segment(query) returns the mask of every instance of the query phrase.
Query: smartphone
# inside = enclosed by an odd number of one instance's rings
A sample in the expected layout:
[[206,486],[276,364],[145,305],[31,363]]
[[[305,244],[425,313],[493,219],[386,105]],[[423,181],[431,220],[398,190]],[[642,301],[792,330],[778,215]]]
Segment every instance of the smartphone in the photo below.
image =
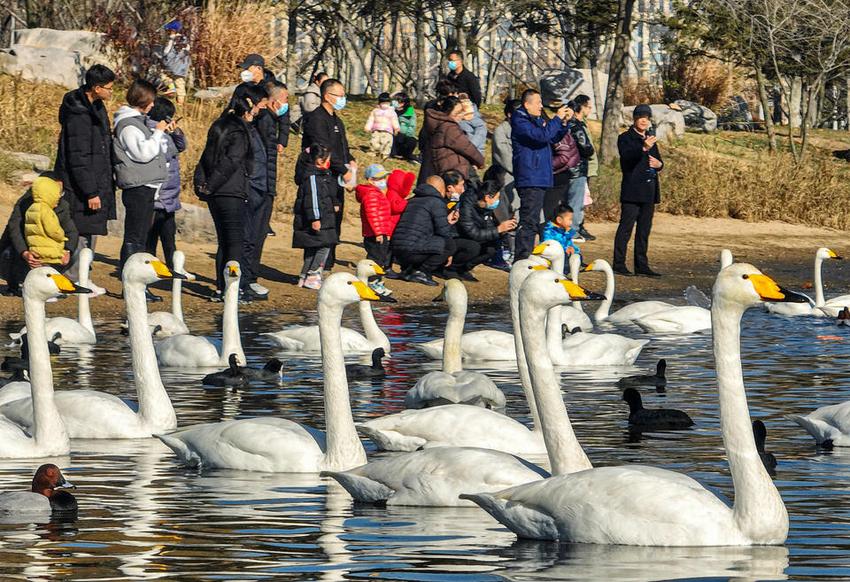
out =
[[650,125],[649,129],[648,127],[645,133],[647,137],[651,136],[655,136],[655,127],[652,125]]

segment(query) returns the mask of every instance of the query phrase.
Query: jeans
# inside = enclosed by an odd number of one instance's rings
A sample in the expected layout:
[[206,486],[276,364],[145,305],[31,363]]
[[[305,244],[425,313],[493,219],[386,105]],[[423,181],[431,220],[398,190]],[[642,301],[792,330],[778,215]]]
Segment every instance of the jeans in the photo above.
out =
[[545,196],[545,190],[541,188],[519,188],[518,192],[521,202],[519,213],[519,223],[516,236],[515,260],[525,259],[529,257],[533,249],[536,237],[539,233],[540,218]]
[[647,255],[649,235],[651,231],[655,205],[654,203],[637,203],[621,202],[621,213],[620,222],[615,235],[613,263],[615,268],[624,268],[627,248],[635,224],[637,224],[634,246],[634,267],[636,271],[646,271],[650,269]]
[[152,224],[148,234],[146,245],[147,252],[155,256],[158,244],[161,240],[165,261],[170,270],[173,268],[173,255],[176,250],[176,226],[175,213],[167,211],[163,209],[155,209]]
[[238,261],[241,265],[243,261],[242,252],[243,248],[244,228],[247,210],[247,200],[233,196],[212,196],[209,200],[208,205],[215,226],[218,244],[216,256],[216,278],[217,290],[224,292],[224,284],[223,269],[228,261]]
[[330,247],[317,247],[315,248],[305,248],[302,268],[300,274],[301,278],[305,278],[310,274],[321,274],[330,251]]
[[268,233],[274,198],[265,192],[249,187],[246,217],[244,228],[242,274],[241,285],[243,289],[257,280],[260,265],[263,246]]
[[120,255],[120,268],[122,268],[127,259],[133,254],[147,250],[147,237],[153,220],[155,188],[144,186],[133,187],[122,191],[122,201],[125,208],[124,237]]
[[568,203],[573,210],[572,229],[578,230],[584,219],[584,204],[585,192],[587,185],[587,176],[572,178],[569,183],[568,196]]

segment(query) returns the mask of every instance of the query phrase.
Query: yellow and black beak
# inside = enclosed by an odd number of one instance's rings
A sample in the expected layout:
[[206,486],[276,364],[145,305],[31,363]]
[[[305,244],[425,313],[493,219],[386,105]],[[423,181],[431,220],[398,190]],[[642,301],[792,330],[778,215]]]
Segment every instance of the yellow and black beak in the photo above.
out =
[[843,260],[843,257],[837,254],[833,251],[830,249],[829,251],[828,249],[829,257],[832,259],[839,260]]
[[606,300],[604,295],[586,290],[580,286],[566,279],[559,279],[558,281],[560,282],[569,294],[572,300]]
[[781,287],[771,278],[762,274],[744,275],[751,283],[756,292],[763,301],[770,302],[808,303],[809,299],[803,295],[788,290]]
[[56,285],[59,291],[64,294],[84,294],[93,292],[90,289],[77,285],[63,275],[59,274],[53,274],[49,275]]
[[381,276],[385,275],[385,272],[383,268],[376,264],[375,263],[374,270],[376,275]]
[[228,273],[227,273],[229,277],[239,277],[240,275],[239,267],[234,265],[232,265],[228,267]]
[[550,268],[548,266],[544,265],[533,265],[529,267],[530,270],[535,271],[542,271],[547,270]]
[[381,297],[373,290],[366,284],[361,281],[353,281],[348,284],[353,285],[356,290],[361,300],[372,301],[380,301]]
[[547,245],[544,243],[540,243],[534,247],[531,254],[534,255],[538,256],[543,254],[547,248]]
[[151,262],[151,266],[152,266],[158,278],[163,279],[185,279],[188,278],[184,275],[171,271],[165,264],[160,261],[156,260]]
[[580,268],[580,272],[589,272],[594,270],[594,262],[589,263],[591,264],[584,265],[584,266]]

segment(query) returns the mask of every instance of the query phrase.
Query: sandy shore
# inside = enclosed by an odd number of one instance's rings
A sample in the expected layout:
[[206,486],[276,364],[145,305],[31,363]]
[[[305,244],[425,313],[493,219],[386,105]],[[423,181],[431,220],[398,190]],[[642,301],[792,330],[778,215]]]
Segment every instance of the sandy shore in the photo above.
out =
[[[794,289],[806,288],[811,282],[814,251],[820,246],[828,246],[839,254],[850,253],[846,247],[846,234],[841,231],[778,223],[750,223],[729,219],[705,219],[657,214],[651,240],[650,257],[653,267],[666,275],[659,280],[640,277],[617,278],[617,297],[622,298],[679,298],[686,286],[694,284],[709,292],[718,264],[719,251],[723,248],[731,249],[737,260],[750,262],[776,278],[781,284]],[[278,222],[272,225],[278,236],[268,238],[260,282],[270,288],[270,300],[239,307],[244,311],[298,311],[315,308],[316,292],[297,288],[294,284],[301,265],[301,251],[290,249],[291,231],[288,224]],[[177,246],[187,254],[187,269],[198,275],[198,280],[184,285],[184,308],[187,313],[219,308],[206,300],[211,291],[215,248],[213,244],[181,244]],[[116,315],[124,311],[120,296],[120,283],[115,274],[120,241],[112,236],[99,240],[92,279],[110,292],[108,296],[97,298],[92,308],[95,314]],[[467,284],[471,302],[497,302],[506,300],[507,273],[479,266],[474,272],[481,282]],[[582,245],[586,260],[602,257],[610,262],[615,223],[595,223],[587,226],[599,239]],[[364,257],[358,223],[348,222],[343,229],[343,243],[337,251],[343,265],[336,268],[353,270],[353,263]],[[401,305],[414,305],[430,302],[438,292],[438,288],[397,281],[388,281]],[[846,292],[850,279],[850,268],[838,261],[825,264],[825,282],[829,293]],[[18,298],[1,297],[0,312],[7,317],[20,317],[22,307]],[[605,283],[601,275],[587,274],[581,281],[590,289],[603,291]],[[61,301],[48,307],[52,314],[74,313],[75,301]],[[168,301],[168,291],[156,291]]]

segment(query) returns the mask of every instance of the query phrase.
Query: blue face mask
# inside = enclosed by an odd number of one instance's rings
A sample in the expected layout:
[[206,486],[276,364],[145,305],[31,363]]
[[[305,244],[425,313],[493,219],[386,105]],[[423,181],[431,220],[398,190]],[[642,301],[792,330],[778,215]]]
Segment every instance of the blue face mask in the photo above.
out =
[[387,180],[380,180],[378,181],[374,181],[372,182],[375,187],[383,191],[387,190]]
[[457,69],[458,63],[455,61],[449,61],[448,64],[448,68],[450,71],[454,71]]
[[276,112],[276,116],[280,117],[284,116],[289,110],[289,105],[288,103],[284,103]]
[[336,102],[334,103],[333,108],[338,111],[343,110],[347,103],[346,95],[341,97],[337,98]]
[[399,102],[394,100],[391,103],[392,108],[397,109],[399,108]]
[[494,210],[499,207],[500,203],[500,200],[497,200],[492,203],[486,205],[486,209],[490,210]]

